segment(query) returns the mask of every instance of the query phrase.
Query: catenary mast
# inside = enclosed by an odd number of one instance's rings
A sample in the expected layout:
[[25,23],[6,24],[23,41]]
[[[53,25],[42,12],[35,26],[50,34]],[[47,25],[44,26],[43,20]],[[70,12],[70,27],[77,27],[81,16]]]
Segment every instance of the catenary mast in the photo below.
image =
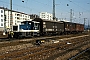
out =
[[12,17],[12,0],[10,0],[10,29],[12,32],[12,26],[13,22]]
[[55,0],[53,0],[53,20],[57,19],[55,17]]

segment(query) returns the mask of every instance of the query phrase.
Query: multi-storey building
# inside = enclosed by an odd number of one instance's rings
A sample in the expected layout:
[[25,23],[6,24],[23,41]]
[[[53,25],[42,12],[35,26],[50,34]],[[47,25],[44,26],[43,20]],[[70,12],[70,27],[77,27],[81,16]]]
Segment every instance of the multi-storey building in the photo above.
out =
[[[10,28],[10,23],[13,25],[17,25],[21,23],[22,21],[29,20],[33,20],[29,17],[32,15],[28,14],[25,13],[12,10],[12,18],[10,18],[11,14],[11,10],[3,7],[0,7],[0,32],[2,30],[3,31],[5,26],[4,25],[6,25],[6,28]],[[5,18],[6,22],[5,20],[6,23],[4,24],[4,16],[6,16],[6,20]],[[11,20],[12,22],[13,23],[10,22]],[[35,17],[36,17],[36,16],[35,15]]]
[[40,18],[49,20],[53,20],[53,15],[47,12],[40,12]]
[[2,32],[4,25],[4,9],[0,7],[0,29]]
[[35,14],[30,14],[30,19],[40,18],[39,17],[39,16]]
[[12,11],[12,18],[10,21],[10,14],[11,14],[10,10],[6,9],[5,11],[6,19],[6,26],[10,28],[10,22],[12,19],[12,22],[13,20],[12,25],[17,25],[21,23],[21,22],[26,20],[30,20],[30,16],[31,15],[20,12],[16,11]]

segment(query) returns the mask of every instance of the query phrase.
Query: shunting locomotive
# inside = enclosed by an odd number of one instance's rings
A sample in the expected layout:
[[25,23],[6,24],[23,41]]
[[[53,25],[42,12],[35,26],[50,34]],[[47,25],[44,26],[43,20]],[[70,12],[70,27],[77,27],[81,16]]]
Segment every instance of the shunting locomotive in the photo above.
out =
[[13,26],[14,38],[17,38],[28,37],[37,36],[35,35],[39,36],[39,31],[40,33],[39,29],[40,27],[39,26],[39,22],[33,21],[23,21],[23,23],[22,21],[20,25],[17,25]]

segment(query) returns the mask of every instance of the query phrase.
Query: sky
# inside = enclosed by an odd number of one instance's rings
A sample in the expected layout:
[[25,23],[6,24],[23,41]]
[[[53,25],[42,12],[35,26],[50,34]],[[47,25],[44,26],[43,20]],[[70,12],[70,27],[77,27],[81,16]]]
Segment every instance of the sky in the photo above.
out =
[[[86,20],[85,24],[88,24],[88,20],[90,23],[89,19],[90,21],[90,6],[89,8],[90,4],[90,0],[55,0],[55,14],[56,12],[55,16],[59,19],[65,19],[69,21],[70,21],[70,9],[72,9],[73,21],[72,19],[73,22],[82,23],[83,25],[84,21],[84,18],[86,18]],[[40,12],[45,12],[52,13],[53,9],[53,0],[24,0],[24,2],[21,1],[23,0],[12,0],[12,9],[16,11],[24,12],[28,14],[38,14],[38,16]],[[6,7],[10,9],[10,0],[0,0],[0,6],[2,7]],[[68,3],[68,7],[67,5]]]

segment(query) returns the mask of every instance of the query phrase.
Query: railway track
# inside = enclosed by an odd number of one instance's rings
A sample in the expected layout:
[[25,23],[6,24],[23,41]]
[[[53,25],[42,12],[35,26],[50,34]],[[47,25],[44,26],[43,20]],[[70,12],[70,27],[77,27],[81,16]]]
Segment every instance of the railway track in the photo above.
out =
[[[90,42],[85,42],[87,43],[84,43],[80,45],[78,45],[70,49],[67,49],[65,52],[54,55],[52,59],[48,58],[47,60],[71,60],[73,59],[69,59],[82,51],[88,48],[90,48],[90,43],[89,45]],[[85,47],[83,46],[87,46]],[[82,48],[84,47],[84,49]]]
[[[75,35],[69,35],[57,36],[45,37],[36,37],[24,39],[3,39],[5,40],[1,39],[0,42],[0,48],[9,46],[13,46],[18,45],[31,43],[36,41],[34,40],[45,40],[43,39],[47,40],[51,39],[50,40],[62,39],[65,38],[66,39],[70,37],[82,36],[80,35],[82,34],[77,34]],[[83,35],[85,35],[84,33]],[[87,35],[87,34],[86,33],[86,35]]]
[[69,59],[70,60],[83,60],[81,59],[85,60],[89,60],[90,58],[90,48],[87,48],[87,49],[81,52]]
[[[0,59],[4,59],[4,60],[22,60],[23,59],[23,60],[30,60],[31,59],[31,60],[36,60],[37,59],[37,60],[44,60],[44,59],[47,59],[48,60],[52,56],[56,55],[56,54],[59,54],[71,49],[75,48],[84,44],[90,43],[90,41],[87,39],[88,36],[86,36],[82,38],[72,38],[70,40],[64,40],[63,42],[61,39],[59,43],[55,43],[55,44],[49,44],[49,45],[41,45],[41,46],[38,46],[33,48],[27,48],[27,49],[18,50],[18,51],[12,51],[5,54],[0,55]],[[68,44],[68,43],[71,43],[71,44]],[[52,52],[54,52],[52,53]],[[81,42],[82,42],[82,43]],[[80,44],[81,43],[81,44]]]

